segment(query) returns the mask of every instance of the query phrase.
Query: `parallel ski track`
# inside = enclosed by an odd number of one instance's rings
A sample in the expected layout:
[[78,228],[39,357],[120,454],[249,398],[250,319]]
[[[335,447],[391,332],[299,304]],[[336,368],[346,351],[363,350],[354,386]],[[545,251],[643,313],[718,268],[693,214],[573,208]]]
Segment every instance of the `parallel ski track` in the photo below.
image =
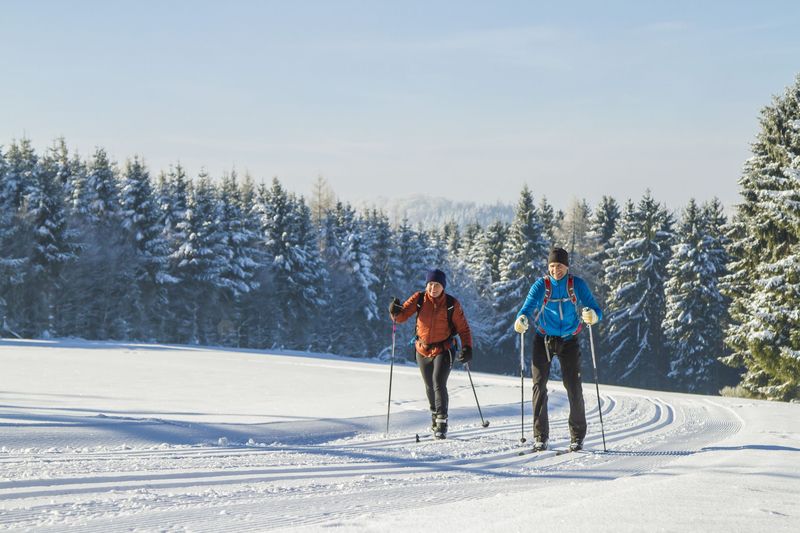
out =
[[[602,404],[608,452],[604,454],[596,403],[587,413],[590,429],[585,451],[557,456],[552,451],[519,456],[520,419],[493,420],[491,427],[455,427],[448,440],[415,442],[413,433],[384,437],[362,436],[316,445],[275,445],[266,446],[194,447],[160,450],[123,450],[94,453],[40,454],[2,458],[0,464],[9,469],[36,463],[55,471],[66,464],[83,470],[83,475],[0,481],[0,500],[6,501],[6,511],[0,511],[0,529],[59,527],[69,526],[73,530],[121,531],[135,528],[165,530],[165,524],[193,521],[192,530],[221,530],[218,513],[226,512],[226,523],[239,532],[328,524],[382,511],[416,508],[441,503],[443,498],[471,499],[485,497],[492,479],[504,479],[503,490],[529,490],[532,477],[549,481],[610,479],[652,471],[679,457],[695,453],[738,430],[740,422],[722,408],[704,400],[682,402],[678,408],[656,397],[604,395]],[[565,411],[551,413],[551,443],[565,447],[568,434]],[[148,511],[133,518],[131,510]],[[393,484],[383,485],[386,478],[394,479]],[[525,434],[530,439],[530,419]],[[201,515],[209,521],[195,523]]]

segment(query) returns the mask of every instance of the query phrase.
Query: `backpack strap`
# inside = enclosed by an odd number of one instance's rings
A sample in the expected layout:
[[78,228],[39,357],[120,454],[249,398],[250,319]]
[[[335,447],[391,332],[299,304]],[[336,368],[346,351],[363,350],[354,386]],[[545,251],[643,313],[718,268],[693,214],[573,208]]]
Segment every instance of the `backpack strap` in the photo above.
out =
[[455,298],[447,293],[446,295],[447,317],[451,336],[453,336],[457,333],[455,326],[453,322],[453,316],[455,305]]
[[[550,299],[552,292],[552,285],[549,276],[543,276],[543,280],[545,287],[545,292],[542,304],[540,308],[536,313],[534,317],[534,324],[538,321],[539,317],[544,313],[545,307]],[[539,329],[543,331],[541,327]]]
[[568,275],[567,288],[569,297],[573,304],[576,308],[577,313],[577,299],[576,295],[574,291],[574,279],[572,275]]
[[580,318],[580,314],[577,301],[577,297],[574,290],[574,279],[572,275],[569,275],[568,279],[567,284],[568,295],[573,304],[575,308],[576,315],[578,318],[578,326],[572,335],[577,335],[581,331],[583,323]]
[[424,300],[425,292],[420,290],[417,294],[416,309],[417,309],[416,314],[415,329],[414,336],[414,340],[418,339],[417,328],[419,317],[422,307]]

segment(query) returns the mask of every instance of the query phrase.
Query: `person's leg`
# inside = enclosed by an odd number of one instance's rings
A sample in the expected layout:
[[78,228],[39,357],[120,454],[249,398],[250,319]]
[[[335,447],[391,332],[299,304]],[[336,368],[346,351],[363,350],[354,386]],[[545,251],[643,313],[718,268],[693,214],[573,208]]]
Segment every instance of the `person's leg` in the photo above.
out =
[[426,394],[429,404],[429,409],[433,416],[436,412],[434,385],[434,381],[433,377],[434,371],[434,363],[433,358],[425,357],[418,353],[417,352],[416,358],[425,387]]
[[563,383],[567,393],[570,408],[569,417],[569,426],[572,441],[583,440],[586,434],[587,426],[580,368],[580,349],[576,338],[561,343],[559,355],[562,372]]
[[449,403],[449,397],[447,389],[447,383],[453,362],[453,353],[451,349],[439,354],[433,358],[433,368],[432,375],[435,411],[438,415],[442,415],[446,420],[447,416]]
[[533,391],[532,399],[533,409],[533,428],[534,440],[539,439],[545,441],[549,439],[549,431],[547,381],[548,381],[550,372],[550,362],[547,355],[547,350],[545,346],[545,337],[535,332],[533,346],[533,362],[532,369]]

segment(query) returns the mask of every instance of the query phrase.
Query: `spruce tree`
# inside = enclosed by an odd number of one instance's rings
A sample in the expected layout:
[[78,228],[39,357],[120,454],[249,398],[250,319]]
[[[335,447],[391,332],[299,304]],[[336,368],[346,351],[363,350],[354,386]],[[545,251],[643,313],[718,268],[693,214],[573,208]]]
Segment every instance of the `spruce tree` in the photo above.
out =
[[545,196],[543,196],[540,201],[539,206],[537,211],[539,220],[543,228],[546,238],[548,248],[553,247],[557,240],[557,236],[558,228],[563,217],[563,213],[560,212],[556,213],[556,212]]
[[327,339],[321,336],[317,328],[307,328],[307,321],[320,322],[330,299],[328,288],[329,277],[327,267],[322,260],[318,240],[318,230],[313,221],[311,209],[306,205],[304,199],[295,197],[293,202],[296,225],[295,243],[292,247],[295,265],[293,279],[296,291],[294,299],[298,314],[298,319],[294,324],[295,338],[299,340],[298,348],[320,350],[327,346]]
[[334,210],[328,213],[325,225],[325,238],[324,256],[330,275],[330,300],[327,305],[325,316],[330,317],[326,326],[326,336],[329,343],[329,350],[358,356],[375,355],[369,351],[373,349],[371,334],[353,334],[353,331],[360,332],[372,328],[379,327],[380,316],[377,306],[377,297],[372,289],[378,281],[373,272],[370,243],[364,236],[364,224],[350,205],[339,202]]
[[0,274],[0,303],[3,307],[3,326],[13,331],[26,327],[23,310],[25,306],[24,284],[28,271],[27,266],[31,253],[30,245],[32,241],[31,228],[23,224],[20,212],[23,206],[26,188],[36,180],[36,176],[39,172],[39,161],[28,139],[24,139],[18,143],[12,143],[4,157],[0,156],[0,225]]
[[[377,296],[373,290],[379,279],[374,275],[372,259],[373,250],[369,239],[365,237],[365,224],[362,218],[352,219],[352,224],[345,225],[343,252],[340,258],[340,268],[344,268],[350,274],[352,291],[350,296],[355,303],[353,316],[355,324],[361,325],[365,330],[374,329],[379,322],[380,318],[377,308]],[[354,348],[357,353],[368,355],[375,355],[369,352],[372,347],[368,334],[351,339],[355,344]]]
[[407,219],[403,219],[394,236],[394,246],[397,253],[399,272],[399,277],[397,281],[397,292],[393,295],[403,300],[416,291],[423,289],[425,273],[427,266],[427,262],[421,250],[420,236],[410,225]]
[[62,298],[62,280],[61,276],[64,266],[77,258],[76,233],[68,228],[66,209],[63,193],[65,178],[69,173],[71,164],[64,142],[51,149],[42,160],[42,167],[37,180],[32,183],[26,194],[26,214],[32,229],[33,245],[32,254],[28,263],[31,274],[28,279],[30,304],[32,304],[32,315],[29,320],[31,328],[37,335],[63,335]]
[[177,223],[178,233],[186,238],[171,255],[175,277],[180,280],[177,284],[177,299],[173,300],[177,323],[176,335],[180,342],[188,342],[194,344],[207,344],[218,341],[219,336],[216,311],[220,296],[220,289],[224,284],[221,277],[224,267],[223,236],[219,226],[220,212],[217,196],[209,176],[204,171],[199,174],[197,182],[190,194],[183,220]]
[[495,312],[495,322],[492,326],[492,337],[500,356],[497,360],[497,369],[510,370],[514,368],[518,359],[515,348],[518,342],[518,336],[513,329],[513,322],[533,282],[539,277],[545,274],[549,243],[548,238],[540,220],[529,189],[526,185],[521,192],[514,220],[509,229],[499,264],[500,280],[493,285],[493,308]]
[[500,281],[500,262],[505,244],[508,237],[509,229],[509,225],[501,221],[497,221],[486,228],[486,238],[489,251],[492,283]]
[[28,139],[24,139],[18,144],[12,144],[8,152],[8,160],[2,162],[2,186],[0,190],[0,206],[3,227],[0,234],[3,280],[0,285],[8,323],[23,336],[46,336],[60,334],[61,273],[64,265],[75,258],[76,247],[73,234],[68,230],[63,198],[63,188],[59,175],[62,171],[55,147],[43,158],[38,158]]
[[260,285],[255,279],[260,253],[257,246],[259,235],[248,222],[242,196],[242,190],[238,185],[235,171],[223,177],[219,192],[219,219],[218,228],[220,235],[221,270],[218,277],[221,290],[220,305],[217,310],[218,327],[221,344],[238,346],[242,343],[240,338],[242,322],[242,302],[244,297]]
[[14,213],[7,204],[4,197],[4,191],[8,166],[6,162],[2,145],[0,145],[0,327],[2,332],[8,327],[5,321],[7,313],[7,303],[4,297],[7,289],[7,281],[10,277],[11,258],[7,256],[9,237],[12,233],[15,226],[13,223]]
[[263,245],[262,225],[258,201],[259,193],[250,175],[246,173],[240,187],[239,196],[239,201],[242,217],[243,231],[254,236],[256,240],[252,243],[253,259],[256,263],[251,284],[252,291],[240,297],[238,333],[237,337],[239,345],[243,347],[263,347],[268,346],[269,335],[267,329],[267,319],[274,314],[269,302],[265,296],[270,294],[272,287],[272,282],[269,274],[268,255]]
[[10,209],[15,211],[20,208],[24,197],[26,188],[38,170],[38,158],[29,139],[23,139],[18,143],[12,143],[5,155],[3,164],[4,168],[2,186],[0,190],[0,197],[5,205]]
[[677,243],[672,247],[673,255],[667,266],[669,278],[665,286],[666,311],[663,328],[670,360],[669,381],[671,387],[680,391],[704,393],[716,393],[719,389],[718,361],[722,328],[725,323],[724,299],[719,290],[720,264],[718,260],[719,248],[708,223],[719,223],[720,212],[700,208],[692,198],[686,208],[677,233]]
[[798,296],[798,248],[800,241],[800,178],[800,75],[794,83],[762,110],[760,120],[761,129],[752,145],[752,156],[745,164],[743,175],[739,180],[742,203],[738,205],[729,235],[733,239],[729,248],[732,259],[729,265],[730,274],[724,278],[724,291],[731,299],[730,311],[732,322],[726,333],[726,342],[733,352],[723,361],[734,367],[744,367],[742,386],[752,394],[763,398],[784,400],[800,398],[800,340],[797,308]]
[[120,210],[119,195],[119,185],[115,168],[104,149],[98,148],[95,152],[84,176],[80,176],[82,181],[77,182],[73,191],[72,203],[75,210],[88,224],[104,231],[108,230],[118,222],[117,218]]
[[450,220],[443,226],[442,239],[446,253],[449,258],[454,260],[458,258],[458,252],[462,245],[462,238],[460,229],[458,223],[454,220]]
[[[596,282],[594,286],[594,296],[601,307],[605,306],[608,294],[608,289],[605,285],[605,273],[603,265],[608,256],[607,252],[611,245],[611,240],[615,233],[620,215],[619,206],[615,199],[609,196],[603,196],[593,215],[587,237],[590,242],[590,247],[593,251],[589,255],[590,264],[594,267],[591,276]],[[605,327],[606,321],[602,321],[599,325],[602,333]]]
[[459,248],[456,252],[459,260],[466,262],[469,255],[476,244],[482,233],[483,229],[479,223],[474,221],[466,225],[462,236]]
[[128,160],[121,180],[120,195],[121,208],[120,217],[128,245],[134,250],[135,257],[133,278],[134,282],[130,287],[125,297],[128,308],[127,313],[130,317],[132,338],[144,340],[164,338],[163,318],[166,311],[167,287],[179,281],[169,274],[169,248],[164,235],[159,208],[148,170],[140,158],[136,155],[132,160]]
[[185,342],[186,336],[185,317],[179,314],[185,312],[185,307],[182,303],[184,290],[181,280],[183,274],[178,267],[179,261],[175,261],[180,248],[188,238],[181,224],[185,219],[189,201],[193,186],[188,179],[182,166],[179,164],[170,168],[168,173],[160,173],[156,189],[156,200],[159,208],[160,218],[163,234],[168,246],[170,259],[168,267],[168,273],[170,277],[179,281],[167,287],[167,308],[162,319],[164,325],[163,335],[168,342]]
[[179,230],[177,226],[184,219],[191,189],[191,182],[188,180],[185,169],[178,163],[175,167],[170,167],[170,171],[166,174],[160,174],[157,197],[165,234],[169,244],[174,247],[176,242],[182,242],[185,237]]
[[471,278],[480,297],[486,299],[487,302],[491,302],[493,292],[492,291],[493,278],[492,267],[493,257],[492,240],[492,233],[488,230],[482,231],[475,237],[475,241],[470,248],[466,256],[465,266]]
[[[393,233],[386,213],[373,209],[366,213],[365,228],[372,251],[372,257],[373,273],[377,279],[371,291],[376,295],[376,304],[378,312],[378,323],[389,324],[389,316],[385,309],[388,304],[398,291],[399,271],[400,271],[399,258],[394,247]],[[391,344],[387,339],[384,328],[379,326],[369,330],[373,338],[374,351]]]
[[610,289],[607,311],[607,346],[606,355],[608,375],[616,377],[618,383],[632,386],[656,388],[665,385],[668,369],[668,360],[664,345],[662,326],[665,311],[664,300],[664,283],[666,279],[666,266],[671,256],[671,247],[673,236],[673,219],[666,209],[656,203],[648,191],[636,207],[629,201],[626,205],[604,264],[606,284]]
[[128,302],[126,298],[134,282],[136,261],[134,249],[128,245],[121,221],[121,206],[119,192],[119,182],[115,163],[108,158],[104,149],[98,148],[86,166],[86,171],[73,175],[70,217],[70,226],[80,233],[81,252],[79,258],[64,274],[67,283],[71,288],[68,298],[68,305],[75,309],[74,322],[77,335],[95,339],[124,339],[130,337],[132,328]]
[[721,297],[720,308],[714,310],[717,314],[718,320],[715,328],[709,332],[708,344],[712,353],[719,364],[714,364],[715,380],[720,387],[739,384],[740,379],[740,372],[724,364],[724,360],[732,354],[725,342],[726,332],[731,323],[730,312],[730,300],[724,293],[724,280],[729,274],[728,266],[731,261],[729,250],[731,242],[728,235],[730,226],[726,215],[724,206],[717,197],[703,205],[702,214],[708,240],[706,250],[710,265],[715,273],[717,282],[716,287]]
[[[421,255],[426,266],[426,270],[429,269],[438,268],[447,271],[449,264],[449,255],[447,247],[447,237],[444,231],[439,231],[434,228],[428,230],[424,230],[420,227],[417,232],[420,239],[420,245]],[[424,271],[420,276],[424,276]]]
[[[319,256],[319,248],[309,209],[303,202],[287,192],[276,177],[268,190],[265,185],[259,188],[257,207],[261,220],[269,273],[269,294],[264,294],[273,311],[271,322],[273,329],[271,344],[275,346],[291,347],[307,349],[311,345],[319,346],[323,342],[309,330],[308,323],[316,323],[317,316],[333,316],[320,314],[326,304],[325,291],[326,270]],[[342,243],[336,242],[337,247]]]

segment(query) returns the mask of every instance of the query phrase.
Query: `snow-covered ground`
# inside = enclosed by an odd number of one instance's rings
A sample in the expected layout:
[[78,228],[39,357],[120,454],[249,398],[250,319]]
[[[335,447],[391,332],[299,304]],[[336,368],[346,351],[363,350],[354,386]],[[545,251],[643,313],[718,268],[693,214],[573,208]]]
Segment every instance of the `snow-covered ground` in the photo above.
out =
[[[646,391],[600,385],[608,451],[604,453],[594,384],[585,384],[590,431],[585,452],[557,455],[553,452],[520,456],[520,378],[472,373],[488,428],[482,428],[467,374],[459,369],[451,375],[451,432],[448,441],[414,440],[415,433],[425,434],[429,421],[421,380],[415,366],[394,366],[390,433],[385,435],[389,365],[334,357],[169,346],[81,342],[0,340],[0,529],[50,531],[260,531],[276,529],[367,531],[747,531],[800,531],[800,405]],[[557,449],[567,446],[566,403],[562,385],[553,381],[551,388],[551,441]],[[525,434],[530,439],[530,379],[526,381]]]

